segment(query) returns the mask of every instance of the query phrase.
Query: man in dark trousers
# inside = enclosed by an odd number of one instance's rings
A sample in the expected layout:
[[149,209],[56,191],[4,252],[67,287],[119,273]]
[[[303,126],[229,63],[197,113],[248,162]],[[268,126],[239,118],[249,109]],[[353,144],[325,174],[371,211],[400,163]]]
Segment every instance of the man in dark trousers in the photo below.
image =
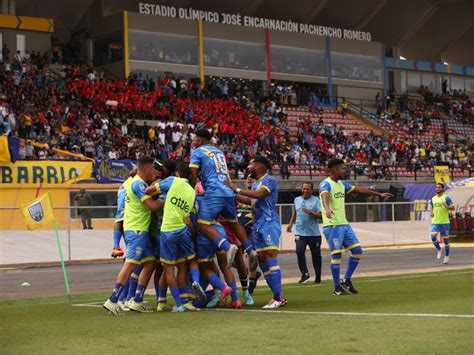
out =
[[315,273],[315,284],[321,283],[321,266],[322,262],[321,255],[321,234],[319,228],[319,219],[321,219],[320,201],[317,197],[313,196],[313,183],[309,182],[305,182],[302,186],[302,196],[295,198],[293,213],[289,224],[286,231],[291,234],[294,223],[296,227],[295,232],[296,252],[300,271],[302,275],[299,283],[306,283],[310,278],[306,262],[305,252],[308,245],[312,255],[312,260]]
[[90,194],[86,193],[86,189],[83,187],[80,188],[80,193],[75,195],[74,200],[76,206],[79,206],[78,212],[81,216],[83,227],[83,229],[93,229],[91,223],[91,219],[92,209],[86,207],[92,206],[92,199]]

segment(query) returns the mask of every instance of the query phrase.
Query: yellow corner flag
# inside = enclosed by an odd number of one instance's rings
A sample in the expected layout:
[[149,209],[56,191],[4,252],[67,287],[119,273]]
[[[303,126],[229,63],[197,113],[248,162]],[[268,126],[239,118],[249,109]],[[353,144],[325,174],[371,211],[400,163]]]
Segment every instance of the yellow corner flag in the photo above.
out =
[[436,183],[443,183],[443,184],[451,182],[450,181],[449,170],[448,166],[435,166],[434,169],[434,174]]
[[29,203],[25,204],[20,207],[20,210],[25,219],[26,225],[29,230],[37,229],[53,221],[54,221],[54,214],[51,203],[50,199],[49,194],[44,194],[33,201]]

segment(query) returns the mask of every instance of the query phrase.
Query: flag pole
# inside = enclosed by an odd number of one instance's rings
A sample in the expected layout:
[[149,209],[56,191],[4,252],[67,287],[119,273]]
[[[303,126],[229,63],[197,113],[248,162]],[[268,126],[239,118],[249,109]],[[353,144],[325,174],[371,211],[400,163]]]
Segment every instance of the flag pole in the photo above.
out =
[[[56,236],[56,239],[59,251],[61,266],[63,273],[67,295],[69,302],[71,302],[71,295],[67,274],[66,267],[64,261],[62,250],[60,242],[59,234],[57,226],[56,219],[53,212],[53,218],[54,228]],[[51,203],[51,199],[49,195],[49,200],[51,205],[51,209],[54,213],[53,207]]]

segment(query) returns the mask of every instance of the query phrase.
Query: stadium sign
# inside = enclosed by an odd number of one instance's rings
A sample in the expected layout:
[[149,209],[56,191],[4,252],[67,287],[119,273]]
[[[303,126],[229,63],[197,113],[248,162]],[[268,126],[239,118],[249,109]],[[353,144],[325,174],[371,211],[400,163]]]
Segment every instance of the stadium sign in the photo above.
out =
[[135,162],[128,160],[100,160],[95,162],[94,173],[98,183],[121,183],[125,181],[129,176],[130,171],[135,167]]
[[0,184],[5,187],[33,185],[37,186],[41,184],[46,185],[57,185],[70,184],[80,180],[90,178],[92,174],[92,162],[68,161],[18,161],[15,163],[0,164]]
[[149,3],[139,2],[139,13],[146,15],[168,17],[189,20],[202,20],[207,22],[248,27],[274,30],[298,33],[344,39],[364,41],[371,41],[371,36],[370,32],[361,31],[309,24],[300,23],[289,20],[290,21],[263,18],[237,14],[220,13],[213,11],[206,11],[190,8],[186,8],[153,4]]

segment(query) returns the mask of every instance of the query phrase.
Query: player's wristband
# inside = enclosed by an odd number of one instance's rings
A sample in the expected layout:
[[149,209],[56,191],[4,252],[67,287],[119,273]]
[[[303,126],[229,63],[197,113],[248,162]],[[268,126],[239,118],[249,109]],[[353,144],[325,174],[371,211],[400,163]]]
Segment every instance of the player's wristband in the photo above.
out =
[[159,183],[156,183],[154,184],[156,191],[160,191]]
[[237,188],[235,192],[237,193],[235,194],[240,194],[241,190],[240,188]]

